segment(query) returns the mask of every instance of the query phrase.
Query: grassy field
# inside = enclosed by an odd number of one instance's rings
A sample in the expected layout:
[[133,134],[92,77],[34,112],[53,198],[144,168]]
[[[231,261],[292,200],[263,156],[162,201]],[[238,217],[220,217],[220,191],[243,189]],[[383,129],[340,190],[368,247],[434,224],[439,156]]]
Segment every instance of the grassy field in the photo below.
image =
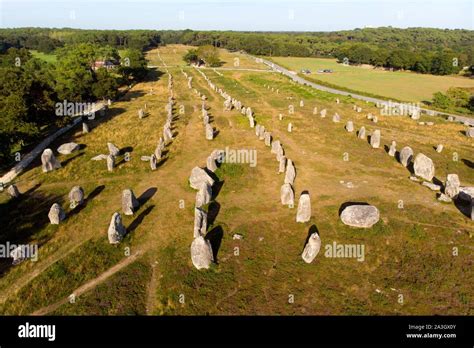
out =
[[[304,76],[310,79],[322,81],[353,90],[405,101],[418,102],[427,101],[431,100],[433,93],[440,91],[444,92],[451,87],[463,87],[474,88],[474,79],[471,79],[458,76],[438,76],[426,74],[420,74],[409,72],[393,72],[354,66],[346,66],[338,63],[335,59],[288,57],[272,57],[271,59],[277,63],[299,73],[303,69],[307,69],[311,70],[311,74]],[[334,73],[317,73],[321,69],[332,69]]]
[[31,53],[33,57],[40,59],[49,63],[55,63],[57,60],[57,56],[53,54],[49,54],[41,52],[34,50],[30,50]]
[[[332,95],[294,84],[280,74],[240,69],[204,70],[214,83],[253,108],[257,121],[272,132],[273,139],[279,139],[296,166],[295,197],[307,189],[311,195],[312,219],[306,224],[295,223],[296,210],[280,205],[280,194],[283,176],[278,174],[278,163],[270,151],[248,126],[248,121],[236,111],[224,112],[222,99],[195,69],[186,66],[181,58],[186,46],[168,46],[147,53],[152,65],[160,54],[173,77],[176,102],[174,129],[175,137],[158,169],[152,172],[140,156],[153,153],[165,121],[168,77],[159,71],[151,72],[147,81],[137,84],[120,100],[113,103],[107,115],[91,122],[91,133],[83,135],[78,130],[57,140],[51,148],[56,149],[62,142],[73,141],[85,145],[78,154],[58,157],[64,167],[51,173],[42,173],[38,160],[16,182],[24,197],[13,201],[0,192],[0,224],[7,227],[0,234],[0,241],[39,243],[39,260],[12,267],[5,263],[0,264],[0,314],[143,314],[166,315],[265,314],[311,315],[422,314],[473,314],[473,223],[462,211],[466,207],[438,202],[433,191],[409,179],[410,172],[386,153],[385,146],[396,140],[398,149],[408,145],[432,158],[436,167],[436,178],[443,182],[448,173],[457,173],[464,186],[474,186],[474,141],[463,135],[464,126],[433,117],[434,126],[422,126],[407,117],[380,116],[377,125],[366,119],[366,113],[379,111],[369,104],[357,102],[364,112],[356,113],[352,108],[354,101],[347,97],[336,104]],[[256,168],[245,164],[224,165],[216,172],[220,188],[210,207],[208,230],[215,238],[216,263],[207,271],[197,271],[190,261],[190,247],[193,237],[195,191],[188,187],[188,178],[193,166],[204,166],[208,155],[215,149],[233,149],[255,149],[259,156]],[[134,216],[122,216],[129,235],[115,247],[107,243],[107,229],[112,213],[121,210],[121,191],[131,187],[142,204]],[[340,223],[338,211],[345,202],[365,202],[376,205],[381,213],[381,219],[373,228],[365,230],[351,228]],[[193,77],[193,87],[206,95],[213,126],[220,132],[213,141],[206,141],[200,112],[201,100],[188,87],[181,68]],[[89,161],[93,156],[106,152],[108,140],[130,152],[130,162],[120,158],[114,173],[107,172],[105,163]],[[335,243],[365,245],[365,260],[325,257],[325,246]],[[375,128],[382,132],[381,149],[372,149],[367,142],[344,130],[346,120],[353,120],[356,129],[365,125],[369,135]],[[303,263],[301,255],[309,230],[318,229],[322,242],[321,252],[312,264]],[[67,194],[74,185],[81,185],[86,193],[87,205],[79,211],[69,210]],[[47,214],[52,202],[60,202],[67,212],[69,217],[59,226],[48,225]],[[326,119],[312,113],[314,107],[329,110]],[[149,116],[139,120],[136,112],[146,104]],[[341,123],[332,123],[331,118],[336,111],[341,115]],[[226,52],[226,66],[232,65],[234,54]],[[67,302],[68,295],[78,293],[75,303]],[[446,149],[438,154],[433,147],[441,143]],[[250,60],[247,66],[259,69],[264,67]],[[289,121],[295,126],[292,133],[286,132]],[[294,105],[295,113],[289,113],[289,105]],[[234,239],[233,234],[240,234],[243,239]]]

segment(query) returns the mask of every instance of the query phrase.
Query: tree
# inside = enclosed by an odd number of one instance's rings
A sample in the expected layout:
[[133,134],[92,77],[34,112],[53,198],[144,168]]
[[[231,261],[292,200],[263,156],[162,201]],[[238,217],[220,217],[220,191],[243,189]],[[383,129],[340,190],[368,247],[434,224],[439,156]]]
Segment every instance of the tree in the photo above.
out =
[[438,107],[436,108],[446,109],[452,106],[453,105],[453,101],[446,95],[440,92],[437,92],[433,94],[433,106]]
[[220,65],[219,53],[217,48],[211,45],[203,45],[205,46],[200,46],[197,51],[198,57],[205,62],[205,64],[211,67],[215,67]]
[[197,64],[199,60],[198,54],[196,49],[191,49],[183,56],[183,60],[188,64]]
[[101,99],[113,99],[117,95],[118,87],[118,83],[117,78],[112,75],[106,68],[101,68],[96,71],[96,80],[92,87],[93,94],[96,98]]

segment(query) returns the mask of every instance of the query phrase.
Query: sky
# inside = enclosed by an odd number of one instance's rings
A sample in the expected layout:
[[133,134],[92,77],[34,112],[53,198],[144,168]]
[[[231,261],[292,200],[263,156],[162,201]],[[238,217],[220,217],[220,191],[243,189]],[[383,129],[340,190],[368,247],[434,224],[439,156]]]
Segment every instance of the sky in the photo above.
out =
[[90,29],[182,29],[205,30],[266,31],[329,31],[370,27],[391,26],[400,28],[415,27],[426,27],[474,30],[474,0],[295,0],[202,0],[198,1],[184,0],[0,0],[0,28],[25,27],[64,27]]

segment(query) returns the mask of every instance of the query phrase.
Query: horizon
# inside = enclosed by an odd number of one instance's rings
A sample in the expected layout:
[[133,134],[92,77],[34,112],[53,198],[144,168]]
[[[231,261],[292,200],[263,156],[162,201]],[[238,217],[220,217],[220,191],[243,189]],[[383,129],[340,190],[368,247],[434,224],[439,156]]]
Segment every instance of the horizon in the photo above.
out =
[[329,32],[370,28],[391,27],[400,29],[417,28],[428,28],[446,30],[474,30],[474,6],[472,0],[458,0],[450,1],[402,0],[398,2],[390,0],[352,0],[343,2],[339,0],[301,0],[294,2],[287,0],[261,0],[257,1],[243,0],[207,0],[198,2],[187,0],[141,0],[134,2],[127,0],[114,1],[110,0],[15,0],[0,0],[0,29],[36,28],[102,30],[171,30],[261,32]]

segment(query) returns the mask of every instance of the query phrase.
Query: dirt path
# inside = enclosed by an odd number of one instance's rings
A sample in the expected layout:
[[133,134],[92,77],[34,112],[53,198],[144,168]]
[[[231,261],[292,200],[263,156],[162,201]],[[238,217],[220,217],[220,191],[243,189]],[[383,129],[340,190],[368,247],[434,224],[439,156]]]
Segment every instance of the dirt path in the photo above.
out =
[[[76,299],[81,295],[95,287],[106,280],[110,277],[135,261],[140,254],[141,256],[142,251],[138,251],[133,254],[127,257],[97,277],[89,281],[73,291],[72,293]],[[61,305],[65,304],[69,301],[69,297],[56,302],[52,304],[37,310],[30,314],[36,316],[45,315],[58,309]]]

